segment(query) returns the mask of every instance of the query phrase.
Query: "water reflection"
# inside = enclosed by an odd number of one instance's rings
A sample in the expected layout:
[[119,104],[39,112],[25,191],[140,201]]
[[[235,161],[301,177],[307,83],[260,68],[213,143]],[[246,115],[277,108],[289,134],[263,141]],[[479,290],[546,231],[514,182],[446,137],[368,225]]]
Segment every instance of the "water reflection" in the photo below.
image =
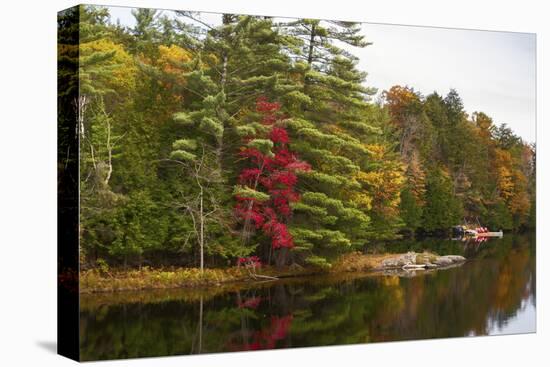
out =
[[535,328],[536,283],[534,237],[506,237],[501,240],[488,241],[477,247],[454,241],[401,242],[399,251],[431,249],[441,254],[452,253],[466,255],[471,260],[461,267],[413,277],[383,276],[355,278],[350,275],[264,284],[248,289],[233,290],[213,289],[202,291],[182,290],[83,296],[81,300],[81,351],[83,360],[123,358],[328,345],[523,332],[533,332]]

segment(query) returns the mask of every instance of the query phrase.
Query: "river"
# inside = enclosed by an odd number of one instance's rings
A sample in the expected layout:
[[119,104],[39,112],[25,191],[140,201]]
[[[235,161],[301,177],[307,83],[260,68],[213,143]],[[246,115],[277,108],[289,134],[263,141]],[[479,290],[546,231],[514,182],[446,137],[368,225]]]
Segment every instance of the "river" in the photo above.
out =
[[396,275],[368,275],[346,274],[263,283],[242,289],[222,288],[165,290],[82,295],[80,320],[81,358],[87,360],[145,357],[298,347],[319,346],[435,338],[536,332],[536,250],[534,236],[516,236],[506,235],[502,238],[480,243],[432,239],[420,241],[402,240],[385,248],[396,252],[430,250],[442,254],[461,254],[469,259],[464,265],[451,269]]

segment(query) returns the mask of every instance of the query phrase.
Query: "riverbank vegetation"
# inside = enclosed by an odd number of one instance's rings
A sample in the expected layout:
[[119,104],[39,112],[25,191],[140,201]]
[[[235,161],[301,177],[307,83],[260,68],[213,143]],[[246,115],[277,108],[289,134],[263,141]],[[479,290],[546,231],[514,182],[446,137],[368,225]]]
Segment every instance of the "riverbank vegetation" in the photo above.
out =
[[[233,283],[215,287],[132,292],[81,294],[80,299],[80,331],[85,342],[81,346],[83,359],[89,360],[245,350],[317,346],[430,338],[462,337],[466,335],[487,335],[517,331],[514,321],[521,320],[525,322],[525,331],[535,331],[536,277],[535,264],[536,260],[534,239],[523,236],[506,236],[495,245],[482,246],[475,261],[467,262],[462,269],[439,271],[428,276],[405,277],[391,276],[363,277],[354,272],[331,275],[252,284]],[[457,241],[443,241],[452,245]]]
[[96,293],[118,291],[131,291],[180,288],[206,289],[219,287],[221,291],[212,293],[217,294],[224,290],[241,288],[277,280],[287,280],[292,279],[299,281],[307,277],[321,277],[335,279],[341,279],[347,273],[354,273],[361,276],[376,275],[375,271],[393,270],[407,272],[403,267],[407,265],[418,266],[414,269],[409,269],[409,276],[412,270],[428,270],[428,268],[417,269],[426,264],[433,264],[434,268],[452,265],[452,263],[436,265],[439,258],[443,258],[431,252],[399,254],[390,253],[370,254],[365,254],[358,252],[351,252],[341,256],[334,262],[330,268],[324,267],[308,266],[304,267],[294,264],[290,266],[259,266],[241,265],[226,268],[206,269],[182,267],[157,268],[143,267],[136,269],[125,270],[120,268],[111,269],[104,261],[98,267],[80,272],[80,293]]
[[[135,281],[154,285],[158,276],[191,281],[198,276],[214,281],[241,276],[243,268],[233,268],[239,258],[257,256],[262,264],[283,267],[293,265],[329,269],[343,255],[411,233],[437,233],[468,220],[511,232],[535,227],[535,148],[482,112],[467,114],[457,91],[451,89],[447,95],[421,95],[411,86],[395,86],[375,97],[377,90],[368,85],[367,73],[359,69],[353,49],[372,46],[356,23],[299,19],[295,20],[223,14],[215,25],[190,12],[159,12],[148,9],[134,9],[135,25],[130,27],[110,22],[107,8],[80,5],[80,46],[59,45],[59,59],[68,65],[78,63],[79,73],[66,83],[68,89],[79,83],[80,92],[75,117],[80,138],[80,251],[83,282],[119,282],[118,272],[111,277],[101,267],[135,269],[147,266],[153,270],[143,279],[143,270],[135,270]],[[191,269],[166,272],[160,268],[198,267],[198,273]]]

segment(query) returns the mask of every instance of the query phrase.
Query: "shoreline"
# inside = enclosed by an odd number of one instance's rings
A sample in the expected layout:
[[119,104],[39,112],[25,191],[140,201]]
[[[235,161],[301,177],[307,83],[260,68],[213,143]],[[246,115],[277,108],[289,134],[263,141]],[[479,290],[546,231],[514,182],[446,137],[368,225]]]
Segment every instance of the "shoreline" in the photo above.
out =
[[410,275],[414,272],[441,269],[460,265],[466,261],[464,257],[456,255],[440,256],[430,252],[419,253],[411,252],[405,253],[365,254],[355,252],[344,255],[337,260],[329,270],[311,266],[303,267],[295,264],[279,268],[272,266],[266,266],[253,273],[245,267],[215,268],[206,268],[203,273],[197,268],[154,268],[144,267],[140,269],[126,270],[117,269],[109,270],[91,269],[80,273],[79,294],[92,294],[167,289],[187,289],[212,288],[224,286],[239,285],[247,286],[269,282],[269,283],[294,278],[305,278],[315,276],[330,276],[353,273],[376,276],[385,275]]

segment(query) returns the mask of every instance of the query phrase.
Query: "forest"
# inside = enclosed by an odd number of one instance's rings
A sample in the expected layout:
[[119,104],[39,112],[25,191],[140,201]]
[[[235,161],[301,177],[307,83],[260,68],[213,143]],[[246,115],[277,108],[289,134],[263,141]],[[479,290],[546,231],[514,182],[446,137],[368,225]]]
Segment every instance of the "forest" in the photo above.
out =
[[[59,28],[58,58],[60,65],[76,65],[78,74],[59,73],[68,89],[79,88],[75,117],[80,145],[80,261],[83,268],[102,267],[178,266],[204,268],[226,267],[245,260],[280,266],[296,264],[327,269],[341,255],[408,236],[447,236],[451,227],[465,222],[480,223],[494,230],[517,232],[535,229],[535,144],[521,140],[507,125],[492,120],[490,111],[467,114],[458,91],[452,89],[445,95],[423,95],[410,86],[398,84],[383,92],[368,84],[367,72],[358,69],[358,58],[349,50],[374,46],[361,32],[360,23],[220,14],[218,25],[202,20],[200,13],[180,11],[132,10],[136,25],[129,27],[111,22],[107,7],[79,6],[79,45],[63,44],[65,28]],[[61,100],[68,90],[59,90]]]

